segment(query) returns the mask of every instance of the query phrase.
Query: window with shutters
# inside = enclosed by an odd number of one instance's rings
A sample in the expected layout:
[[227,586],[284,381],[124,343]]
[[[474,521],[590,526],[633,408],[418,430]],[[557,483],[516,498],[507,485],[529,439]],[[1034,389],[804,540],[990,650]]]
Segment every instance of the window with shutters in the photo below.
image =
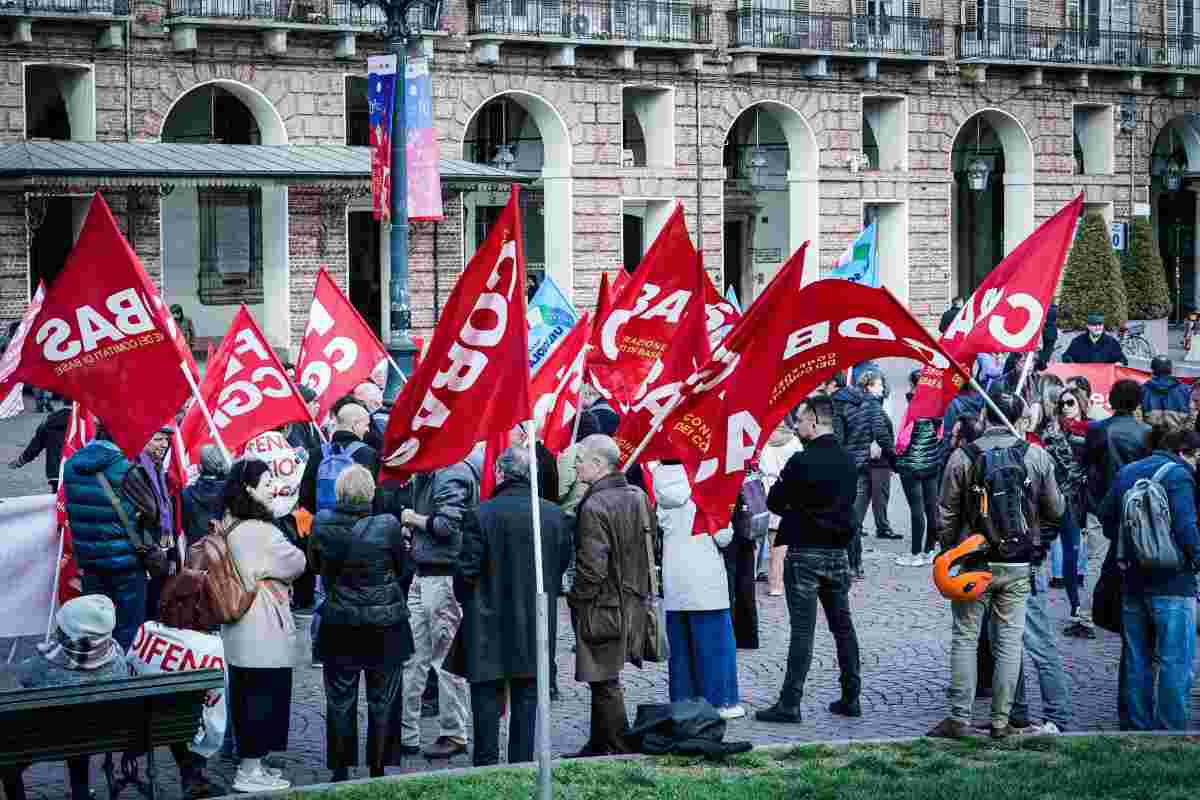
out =
[[[1198,11],[1197,7],[1200,3],[1196,0],[1164,0],[1164,25],[1168,39],[1167,45],[1169,50],[1173,50],[1177,48],[1190,51],[1195,48],[1195,41],[1197,33],[1196,26]],[[1178,63],[1178,57],[1174,57],[1171,62]]]

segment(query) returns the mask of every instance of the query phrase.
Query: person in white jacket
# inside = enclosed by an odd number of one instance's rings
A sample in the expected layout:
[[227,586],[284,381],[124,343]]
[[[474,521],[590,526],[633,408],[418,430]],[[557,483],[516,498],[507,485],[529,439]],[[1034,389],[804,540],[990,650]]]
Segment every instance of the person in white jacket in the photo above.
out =
[[662,573],[667,634],[670,647],[669,668],[669,693],[671,702],[702,698],[712,704],[724,720],[745,716],[745,711],[738,701],[736,654],[724,559],[718,549],[732,539],[732,529],[726,529],[714,536],[692,534],[696,511],[686,473],[679,464],[664,464],[653,471],[658,521],[663,531]]
[[[779,477],[789,458],[802,449],[802,445],[786,421],[779,425],[771,435],[759,457],[759,466],[764,478],[764,487],[768,493]],[[780,523],[780,517],[773,513],[769,515],[769,530],[767,538],[763,545],[769,552],[769,559],[767,575],[768,595],[772,597],[782,597],[784,592],[784,567],[787,551],[786,546],[776,547],[774,544]]]

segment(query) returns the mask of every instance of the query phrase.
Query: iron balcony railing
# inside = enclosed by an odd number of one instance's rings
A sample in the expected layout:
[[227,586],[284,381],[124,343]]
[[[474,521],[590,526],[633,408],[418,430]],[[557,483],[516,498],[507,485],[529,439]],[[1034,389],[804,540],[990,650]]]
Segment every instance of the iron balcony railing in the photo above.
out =
[[17,15],[61,14],[66,15],[92,15],[107,16],[114,15],[123,16],[129,14],[129,0],[0,0],[0,14]]
[[469,33],[538,37],[549,36],[588,40],[609,40],[711,44],[711,8],[684,2],[657,2],[653,0],[469,0]]
[[1200,36],[1195,34],[1169,35],[1132,31],[1115,31],[1091,27],[1078,29],[1035,26],[993,24],[982,26],[957,26],[959,58],[1065,64],[1154,67],[1196,67],[1200,62]]
[[866,15],[809,14],[795,11],[760,8],[739,8],[728,12],[730,33],[733,47],[773,48],[846,52],[878,53],[938,57],[945,55],[943,21],[925,18]]
[[[373,29],[382,27],[386,21],[385,13],[375,4],[361,8],[348,0],[170,0],[168,18],[186,17],[216,19],[260,20],[278,22],[293,22],[335,26]],[[409,11],[409,20],[413,26],[422,30],[438,30],[440,25],[440,2],[436,7],[418,6]]]

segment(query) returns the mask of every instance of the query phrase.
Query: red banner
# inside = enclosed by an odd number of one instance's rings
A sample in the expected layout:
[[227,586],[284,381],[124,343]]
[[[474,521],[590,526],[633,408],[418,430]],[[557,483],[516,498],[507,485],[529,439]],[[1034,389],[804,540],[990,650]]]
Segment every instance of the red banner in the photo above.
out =
[[820,281],[801,289],[806,244],[789,261],[716,350],[708,363],[687,379],[684,400],[668,415],[656,439],[666,438],[672,451],[688,468],[698,509],[696,530],[712,533],[728,525],[746,468],[787,413],[828,377],[864,360],[893,356],[918,359],[945,369],[951,364],[938,344],[890,292],[836,280]]
[[[1020,244],[993,270],[967,301],[939,341],[945,350],[969,371],[979,353],[1028,352],[1039,348],[1046,311],[1052,301],[1082,207],[1082,193],[1044,223]],[[941,416],[967,379],[952,370],[937,370],[927,367],[923,371],[915,394],[908,408],[905,423],[914,419]]]
[[579,395],[581,391],[587,352],[587,345],[591,332],[591,314],[586,312],[531,380],[531,396],[533,400],[533,414],[544,445],[556,455],[570,445],[576,415],[579,411]]
[[[698,252],[694,259],[694,267],[691,271],[691,298],[666,352],[655,364],[632,399],[632,404],[622,416],[614,438],[621,450],[622,464],[626,463],[651,429],[654,421],[666,413],[676,400],[687,378],[708,361],[711,353],[709,344],[707,290],[713,286],[704,270],[702,257]],[[644,451],[639,460],[646,461],[655,460],[655,453]],[[718,312],[717,317],[723,320],[723,316]]]
[[509,430],[531,416],[525,295],[525,266],[519,205],[520,188],[514,185],[507,205],[454,287],[426,352],[395,401],[385,436],[386,473],[403,481],[411,474],[433,470],[463,460],[479,441]]
[[[279,360],[244,305],[239,310],[228,331],[207,367],[201,394],[225,445],[231,454],[237,454],[247,442],[263,432],[291,422],[311,420],[303,401],[285,372]],[[180,435],[189,460],[196,463],[200,446],[213,440],[206,420],[199,406],[194,402],[189,408],[180,427]]]
[[309,387],[316,393],[319,406],[318,419],[323,419],[338,399],[352,392],[358,385],[369,380],[373,371],[387,361],[387,353],[379,339],[323,267],[318,274],[306,329],[296,366],[298,382]]
[[25,340],[41,308],[45,294],[44,283],[40,283],[24,315],[0,359],[0,419],[8,419],[23,412],[23,394],[24,384],[12,376],[20,362]]
[[368,86],[369,144],[371,156],[371,181],[373,216],[376,220],[390,221],[392,178],[392,143],[395,93],[397,79],[397,56],[393,54],[368,56]]
[[697,257],[684,221],[682,204],[677,206],[632,277],[603,317],[598,314],[594,327],[588,361],[588,369],[598,389],[610,396],[620,413],[630,406],[637,391],[656,362],[665,354],[690,299],[695,292],[694,275],[690,267]]
[[1151,373],[1115,364],[1085,364],[1056,362],[1050,364],[1043,373],[1057,376],[1065,382],[1076,376],[1082,376],[1088,380],[1092,391],[1090,399],[1092,406],[1102,408],[1109,416],[1113,413],[1108,401],[1108,396],[1113,384],[1120,380],[1130,379],[1142,384],[1151,379]]
[[125,455],[135,459],[154,432],[172,420],[191,392],[182,369],[196,370],[180,332],[138,259],[120,232],[104,199],[96,192],[77,243],[48,293],[21,351],[19,364],[11,377],[75,400],[97,416]]
[[[57,598],[60,605],[82,594],[81,575],[74,557],[73,546],[65,502],[65,486],[60,481],[55,503],[58,522],[63,538],[63,544],[58,586]],[[96,427],[96,419],[81,408],[78,403],[73,403],[68,430],[64,440],[60,463],[65,464],[67,460],[94,438]]]

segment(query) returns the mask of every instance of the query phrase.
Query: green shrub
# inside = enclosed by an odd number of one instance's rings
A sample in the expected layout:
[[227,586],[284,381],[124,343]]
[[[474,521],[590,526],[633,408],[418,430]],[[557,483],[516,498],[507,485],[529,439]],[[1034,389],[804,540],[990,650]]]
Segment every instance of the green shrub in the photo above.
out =
[[1105,314],[1106,327],[1113,330],[1128,319],[1128,302],[1119,262],[1111,245],[1109,226],[1099,213],[1089,213],[1084,217],[1069,255],[1063,274],[1059,302],[1058,326],[1066,331],[1085,328],[1087,316],[1092,313]]
[[1154,245],[1151,224],[1148,218],[1138,216],[1131,225],[1126,250],[1128,257],[1122,260],[1122,271],[1127,296],[1129,317],[1133,319],[1160,319],[1168,316],[1171,309],[1171,300],[1163,262]]

